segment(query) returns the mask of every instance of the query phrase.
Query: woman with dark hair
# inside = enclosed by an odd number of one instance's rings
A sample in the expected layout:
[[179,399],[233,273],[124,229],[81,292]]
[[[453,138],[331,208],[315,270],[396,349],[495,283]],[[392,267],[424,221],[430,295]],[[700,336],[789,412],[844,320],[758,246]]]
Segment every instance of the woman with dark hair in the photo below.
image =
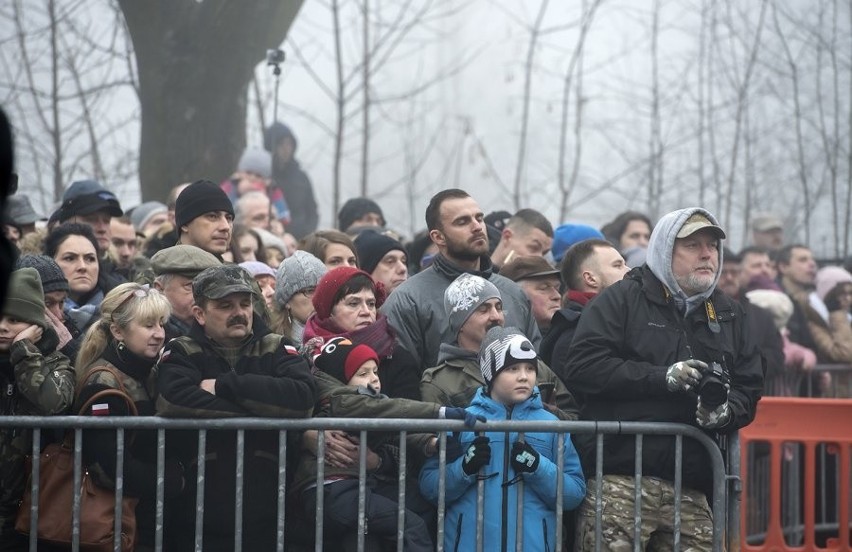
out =
[[245,262],[259,261],[266,264],[266,253],[260,236],[252,229],[241,224],[234,224],[229,250],[223,256],[225,260],[238,264]]
[[104,297],[117,283],[110,279],[101,268],[101,253],[98,248],[97,240],[90,226],[78,223],[65,223],[54,228],[45,239],[44,248],[45,254],[57,263],[68,281],[69,291],[65,306],[65,313],[81,331],[85,331],[89,326],[99,318],[98,309]]
[[340,267],[327,272],[319,281],[311,299],[316,312],[307,320],[303,335],[303,344],[313,340],[313,347],[317,353],[325,341],[334,337],[347,337],[356,344],[365,343],[375,350],[380,358],[379,373],[383,383],[383,392],[393,398],[420,399],[419,384],[420,377],[419,368],[411,354],[396,342],[396,337],[385,316],[377,311],[385,299],[384,287],[377,283],[365,272],[353,267]]
[[334,230],[321,230],[307,235],[299,244],[299,249],[312,254],[319,259],[331,270],[340,267],[358,267],[357,250],[351,238],[344,233]]

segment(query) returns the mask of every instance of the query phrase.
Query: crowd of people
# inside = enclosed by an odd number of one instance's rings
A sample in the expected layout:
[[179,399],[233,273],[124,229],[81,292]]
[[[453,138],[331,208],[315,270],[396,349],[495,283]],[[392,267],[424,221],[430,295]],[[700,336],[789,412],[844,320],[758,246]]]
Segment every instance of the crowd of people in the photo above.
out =
[[[752,220],[753,242],[737,254],[722,245],[727,234],[711,212],[701,208],[677,209],[655,222],[640,212],[625,211],[599,229],[583,224],[554,225],[536,209],[484,214],[473,196],[459,188],[438,191],[425,208],[426,230],[408,242],[387,226],[380,205],[367,197],[350,198],[339,211],[336,228],[319,229],[311,183],[294,158],[297,140],[289,128],[277,122],[267,131],[266,150],[246,149],[235,173],[219,184],[204,179],[176,186],[164,203],[149,201],[127,211],[113,192],[94,180],[72,182],[47,222],[35,215],[26,195],[12,195],[3,219],[5,235],[19,250],[0,321],[0,416],[62,414],[212,418],[243,416],[287,418],[330,417],[445,418],[463,420],[469,430],[447,437],[446,466],[440,466],[436,434],[409,434],[404,549],[434,550],[438,473],[446,471],[445,548],[470,549],[476,534],[477,483],[484,481],[485,549],[509,549],[519,537],[530,551],[556,549],[556,524],[564,524],[566,538],[583,551],[594,548],[596,503],[604,499],[603,536],[612,551],[634,547],[635,447],[631,436],[614,436],[604,441],[603,482],[595,482],[596,442],[592,435],[576,435],[566,443],[564,464],[556,465],[558,440],[553,434],[489,432],[488,420],[602,420],[679,422],[719,437],[749,424],[762,394],[799,394],[806,379],[825,397],[838,392],[838,382],[813,370],[820,363],[852,363],[852,274],[839,265],[819,268],[808,246],[783,243],[783,221],[769,215]],[[314,526],[318,489],[323,491],[325,539],[349,551],[357,541],[359,461],[365,448],[368,488],[366,537],[369,550],[383,550],[396,540],[400,436],[372,431],[367,441],[341,430],[288,433],[289,514]],[[163,465],[166,551],[193,548],[196,511],[204,507],[204,550],[229,550],[234,544],[236,433],[211,430],[206,441],[204,504],[197,504],[197,437],[169,431]],[[708,550],[712,531],[710,459],[698,444],[684,441],[683,492],[675,505],[673,437],[646,436],[642,453],[642,542],[652,547],[672,541],[675,509],[681,509],[681,546]],[[273,550],[277,536],[278,432],[245,433],[242,535],[246,550]],[[158,447],[154,431],[134,431],[123,461],[124,493],[137,499],[138,550],[151,550],[154,542]],[[26,550],[26,539],[13,528],[26,484],[25,462],[33,437],[22,429],[0,431],[0,550]],[[117,476],[115,432],[89,429],[83,437],[82,459],[97,485],[112,489]],[[517,493],[523,479],[523,535],[516,535]],[[288,546],[309,542],[313,536],[290,530]],[[563,510],[557,513],[555,477],[563,477]],[[122,391],[80,410],[104,388]],[[323,481],[317,481],[318,455],[324,464]]]

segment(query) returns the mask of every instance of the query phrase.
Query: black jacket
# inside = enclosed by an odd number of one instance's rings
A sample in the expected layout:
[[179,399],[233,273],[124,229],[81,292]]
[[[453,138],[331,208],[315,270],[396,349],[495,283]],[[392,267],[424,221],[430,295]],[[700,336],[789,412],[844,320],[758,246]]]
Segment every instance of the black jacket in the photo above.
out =
[[584,306],[576,302],[571,301],[553,315],[550,328],[542,340],[539,352],[540,357],[557,375],[566,384],[566,366],[569,356],[569,349]]
[[[710,297],[719,325],[719,334],[711,331],[706,307],[696,308],[684,318],[662,284],[647,267],[632,270],[625,279],[609,287],[585,308],[573,340],[571,357],[567,365],[568,388],[580,395],[581,419],[656,422],[672,422],[696,425],[697,394],[691,393],[672,393],[667,390],[665,378],[668,367],[676,362],[692,358],[708,362],[717,361],[730,373],[731,387],[728,399],[733,418],[721,431],[728,432],[744,426],[753,420],[763,384],[762,364],[758,350],[750,337],[745,313],[741,306],[716,289]],[[674,481],[674,438],[646,435],[643,442],[643,474]],[[685,486],[708,491],[712,480],[711,467],[703,446],[689,438],[683,442],[683,481]],[[608,435],[604,441],[604,474],[632,475],[634,471],[634,436]],[[593,435],[576,435],[575,439],[585,473],[595,473],[595,439]]]

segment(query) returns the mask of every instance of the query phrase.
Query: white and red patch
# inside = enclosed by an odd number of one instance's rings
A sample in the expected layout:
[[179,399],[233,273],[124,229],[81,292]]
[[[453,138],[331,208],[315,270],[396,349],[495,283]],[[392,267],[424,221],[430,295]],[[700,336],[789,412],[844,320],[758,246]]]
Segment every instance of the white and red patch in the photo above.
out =
[[95,404],[91,406],[91,412],[93,416],[108,416],[110,413],[109,409],[109,405],[105,403]]
[[292,355],[296,355],[298,354],[298,350],[294,347],[290,345],[284,345],[283,347],[285,352]]

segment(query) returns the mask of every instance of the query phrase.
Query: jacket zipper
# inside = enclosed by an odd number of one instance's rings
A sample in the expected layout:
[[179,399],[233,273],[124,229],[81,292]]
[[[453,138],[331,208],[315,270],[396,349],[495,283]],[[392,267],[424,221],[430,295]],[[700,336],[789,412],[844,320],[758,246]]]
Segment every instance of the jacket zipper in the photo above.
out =
[[545,552],[549,552],[550,548],[548,540],[549,535],[548,534],[547,521],[544,517],[542,520],[543,539],[544,547]]
[[458,552],[459,550],[463,520],[464,515],[460,514],[457,524],[455,541],[454,552]]
[[[508,552],[508,501],[509,487],[508,489],[510,458],[509,443],[511,435],[506,431],[505,436],[503,462],[504,467],[503,471],[502,492],[501,546],[502,552]],[[511,420],[512,416],[513,406],[506,406],[506,419]]]

